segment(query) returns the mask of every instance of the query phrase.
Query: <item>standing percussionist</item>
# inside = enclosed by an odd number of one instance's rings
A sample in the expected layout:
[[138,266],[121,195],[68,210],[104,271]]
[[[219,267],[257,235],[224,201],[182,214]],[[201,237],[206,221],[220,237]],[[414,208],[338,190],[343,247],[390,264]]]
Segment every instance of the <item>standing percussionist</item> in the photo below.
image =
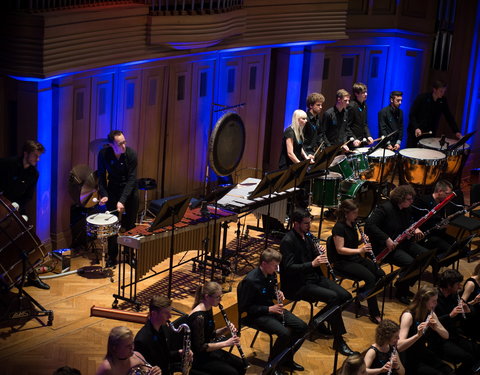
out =
[[308,121],[304,128],[304,143],[303,148],[307,154],[314,154],[316,150],[320,145],[327,146],[329,145],[328,141],[326,138],[320,116],[325,100],[324,96],[320,93],[313,93],[309,94],[306,100],[307,112]]
[[355,97],[350,103],[348,111],[350,118],[350,129],[354,136],[353,147],[359,147],[363,144],[367,144],[369,145],[373,143],[373,138],[372,138],[368,127],[367,118],[367,106],[366,102],[367,96],[367,87],[363,82],[355,82],[352,89]]
[[408,142],[407,147],[417,147],[417,143],[422,137],[423,134],[431,131],[434,137],[438,137],[437,132],[441,115],[444,115],[450,128],[458,140],[462,136],[457,124],[448,106],[445,94],[447,90],[447,86],[445,82],[438,80],[433,83],[432,92],[420,94],[415,100],[410,110],[409,116],[408,135]]
[[[354,138],[349,126],[349,120],[347,110],[350,100],[350,94],[345,89],[339,89],[336,94],[336,104],[325,112],[323,119],[323,128],[325,129],[325,133],[330,145],[341,145]],[[348,145],[343,145],[343,151],[349,151]]]
[[[111,147],[104,148],[99,152],[98,161],[99,192],[101,197],[100,204],[102,205],[106,204],[108,212],[117,210],[119,214],[124,214],[121,219],[122,229],[129,230],[135,227],[135,223],[139,205],[136,181],[137,163],[137,156],[134,150],[126,146],[126,141],[123,132],[118,130],[109,132],[108,139]],[[115,266],[117,261],[118,249],[116,242],[116,236],[113,236],[108,239],[108,254],[107,267]],[[107,171],[108,173],[108,183],[107,180]]]
[[[282,256],[280,271],[282,287],[286,297],[292,300],[303,300],[312,302],[321,301],[326,303],[326,307],[313,317],[313,322],[325,312],[333,307],[342,305],[351,299],[350,293],[333,281],[323,275],[320,266],[328,261],[326,256],[324,247],[322,246],[323,255],[319,255],[313,240],[305,235],[310,232],[311,216],[309,212],[297,210],[292,215],[293,229],[285,235],[280,245]],[[333,347],[345,356],[354,354],[342,337],[346,330],[342,319],[341,310],[338,309],[326,319],[331,325],[335,337]]]
[[[277,356],[293,344],[306,333],[307,325],[289,311],[283,309],[283,294],[277,286],[276,271],[282,259],[282,255],[277,250],[267,249],[261,254],[259,267],[249,272],[242,282],[238,290],[238,299],[240,315],[247,312],[247,316],[243,320],[245,325],[253,327],[267,333],[277,335],[277,339],[271,350],[269,357],[269,361],[273,360]],[[284,366],[293,371],[302,371],[304,367],[294,362],[294,354],[292,351],[283,361]],[[278,303],[273,303],[275,298]],[[295,351],[301,347],[298,346]]]
[[[23,144],[22,155],[13,157],[0,159],[0,192],[12,203],[16,202],[19,206],[18,210],[24,217],[27,221],[26,212],[26,205],[33,197],[39,176],[36,166],[45,150],[44,146],[39,142],[32,140],[28,140]],[[28,273],[28,278],[25,285],[30,285],[42,289],[48,289],[51,287],[41,280],[33,268]]]
[[401,102],[402,104],[403,93],[399,91],[392,91],[390,94],[390,105],[379,111],[378,116],[379,136],[386,136],[394,131],[398,131],[394,139],[387,146],[388,150],[398,151],[400,148],[403,135],[403,112],[400,108]]
[[[391,252],[385,257],[385,261],[400,267],[405,268],[414,262],[417,257],[428,250],[413,241],[423,238],[423,234],[417,227],[413,237],[399,244],[395,243],[394,239],[413,224],[413,217],[410,207],[413,202],[415,195],[415,191],[411,185],[400,185],[392,190],[389,196],[390,200],[382,204],[377,206],[367,220],[365,227],[365,232],[369,237],[371,243],[375,254],[380,253],[383,249],[388,248]],[[414,277],[410,280],[397,282],[396,298],[402,303],[407,305],[411,302],[408,297],[409,290],[409,286],[415,282]]]

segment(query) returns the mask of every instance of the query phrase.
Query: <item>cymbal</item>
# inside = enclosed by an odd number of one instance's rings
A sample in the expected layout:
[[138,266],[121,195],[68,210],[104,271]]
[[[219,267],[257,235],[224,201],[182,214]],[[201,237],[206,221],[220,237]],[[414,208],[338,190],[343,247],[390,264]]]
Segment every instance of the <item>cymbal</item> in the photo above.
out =
[[97,204],[93,199],[98,197],[98,180],[97,171],[93,172],[91,168],[87,165],[82,164],[76,166],[70,171],[69,184],[69,188],[68,188],[70,195],[74,202],[84,207],[89,208]]

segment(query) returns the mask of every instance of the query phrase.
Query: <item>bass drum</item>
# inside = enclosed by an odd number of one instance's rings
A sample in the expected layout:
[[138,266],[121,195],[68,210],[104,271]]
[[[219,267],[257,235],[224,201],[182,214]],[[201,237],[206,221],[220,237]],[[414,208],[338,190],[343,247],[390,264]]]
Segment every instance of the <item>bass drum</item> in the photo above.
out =
[[377,203],[377,199],[376,188],[375,184],[369,181],[361,180],[345,180],[341,182],[340,187],[341,200],[349,199],[353,199],[358,207],[359,211],[359,218],[367,218],[370,214]]
[[0,195],[0,284],[3,288],[10,289],[20,280],[23,273],[23,258],[27,259],[27,271],[36,266],[47,254],[46,250],[32,227],[27,223],[6,198]]

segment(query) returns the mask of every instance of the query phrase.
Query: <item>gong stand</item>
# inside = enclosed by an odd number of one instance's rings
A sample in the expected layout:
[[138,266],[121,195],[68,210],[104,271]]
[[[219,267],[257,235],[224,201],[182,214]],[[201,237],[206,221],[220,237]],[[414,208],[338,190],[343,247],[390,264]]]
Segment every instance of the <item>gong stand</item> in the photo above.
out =
[[386,150],[386,146],[392,141],[394,137],[398,132],[397,130],[386,136],[382,139],[373,147],[367,152],[367,156],[372,153],[378,149],[382,148],[382,153],[380,171],[379,184],[375,195],[375,200],[378,201],[379,197],[382,195],[383,187],[388,188],[388,183],[383,181],[384,172],[386,159],[385,156]]

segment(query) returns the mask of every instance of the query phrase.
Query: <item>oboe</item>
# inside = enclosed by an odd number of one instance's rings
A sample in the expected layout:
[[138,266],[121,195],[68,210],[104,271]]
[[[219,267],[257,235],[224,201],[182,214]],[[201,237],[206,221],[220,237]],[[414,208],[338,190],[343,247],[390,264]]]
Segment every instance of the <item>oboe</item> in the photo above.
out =
[[397,350],[396,346],[393,346],[393,347],[390,359],[390,367],[387,374],[390,375],[392,374],[393,368],[393,359],[396,354],[397,354]]
[[[226,313],[221,304],[218,305],[226,324],[229,329],[232,336],[232,337],[236,336],[236,332],[232,330],[231,326],[231,322],[230,322]],[[242,360],[245,369],[246,369],[251,366],[246,358],[246,357],[240,344],[236,344],[236,346],[238,350]]]
[[458,303],[462,309],[462,318],[465,319],[466,319],[466,316],[463,305],[463,301],[459,294],[457,294],[457,299]]
[[[364,232],[361,228],[360,224],[357,221],[355,224],[359,233],[360,233],[364,245],[368,245],[370,244]],[[369,251],[367,251],[368,256],[369,256],[376,266],[378,270],[380,267],[377,262],[375,255],[372,250]]]
[[[275,276],[273,280],[274,289],[276,297],[278,304],[284,305],[283,304],[283,299],[278,287],[278,282],[276,276]],[[285,325],[285,319],[283,311],[282,311],[281,317],[282,315],[282,325],[286,326]]]
[[186,324],[180,324],[178,328],[175,328],[174,325],[167,321],[167,325],[176,333],[180,333],[183,329],[184,332],[182,352],[182,375],[188,375],[192,366],[191,356],[189,355],[191,346],[191,342],[190,337],[191,332],[190,327]]
[[[308,233],[304,234],[312,240],[319,255],[321,255],[325,254],[325,250],[322,250],[322,246],[320,244],[320,240],[316,237],[310,232],[306,232]],[[335,282],[339,282],[339,281],[334,272],[333,268],[330,263],[327,256],[327,262],[326,264],[328,271],[335,281]]]

